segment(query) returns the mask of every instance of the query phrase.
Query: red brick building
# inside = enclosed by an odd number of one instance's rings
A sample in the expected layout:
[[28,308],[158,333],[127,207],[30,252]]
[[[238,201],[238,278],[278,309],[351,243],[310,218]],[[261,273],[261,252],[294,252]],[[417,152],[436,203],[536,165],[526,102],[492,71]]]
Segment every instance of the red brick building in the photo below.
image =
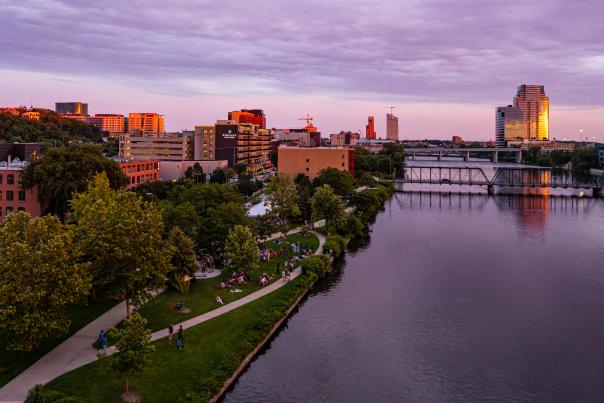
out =
[[25,189],[21,185],[21,178],[22,170],[27,166],[27,162],[16,161],[18,162],[0,162],[0,223],[3,222],[7,215],[19,212],[27,212],[33,217],[38,217],[42,215],[42,207],[39,201],[37,188]]
[[147,161],[119,161],[120,166],[125,175],[129,178],[130,182],[126,187],[126,189],[132,189],[143,183],[155,181],[159,181],[160,177],[159,170],[159,160],[149,160]]

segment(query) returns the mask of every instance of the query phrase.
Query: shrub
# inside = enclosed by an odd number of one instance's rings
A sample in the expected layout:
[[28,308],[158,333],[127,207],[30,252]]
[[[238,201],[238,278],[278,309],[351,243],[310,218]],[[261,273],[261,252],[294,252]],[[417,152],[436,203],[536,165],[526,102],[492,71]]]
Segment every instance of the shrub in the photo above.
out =
[[69,396],[61,392],[53,390],[48,389],[43,385],[37,385],[29,391],[26,399],[24,403],[84,403],[81,399]]
[[344,252],[345,242],[344,238],[338,235],[333,235],[328,237],[327,238],[323,248],[324,252],[329,251],[333,256],[338,257]]
[[353,214],[349,214],[343,224],[340,229],[339,227],[339,232],[343,235],[351,238],[363,235],[365,226],[357,216]]
[[315,274],[318,278],[322,278],[329,272],[330,268],[329,261],[325,255],[314,255],[307,257],[303,260],[301,265],[303,273],[309,275]]

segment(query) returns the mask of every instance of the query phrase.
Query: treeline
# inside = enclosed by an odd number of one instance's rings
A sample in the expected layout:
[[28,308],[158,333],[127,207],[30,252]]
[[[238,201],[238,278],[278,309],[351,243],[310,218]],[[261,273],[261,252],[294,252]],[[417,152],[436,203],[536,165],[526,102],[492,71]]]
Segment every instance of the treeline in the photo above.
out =
[[405,158],[404,145],[394,143],[392,144],[384,144],[383,148],[376,154],[371,153],[362,147],[355,147],[355,177],[359,178],[368,173],[378,175],[384,178],[391,178],[393,174],[398,177],[402,174],[402,167]]
[[40,114],[40,120],[36,121],[22,116],[16,116],[6,113],[0,113],[0,142],[7,143],[19,142],[22,143],[30,143],[28,142],[40,143],[47,147],[77,143],[97,143],[101,141],[102,133],[98,128],[92,125],[72,119],[67,119],[50,110],[44,109],[36,109]]
[[543,167],[560,168],[569,163],[572,165],[572,170],[577,171],[586,171],[592,168],[601,168],[598,152],[595,148],[575,148],[572,152],[556,150],[546,154],[541,153],[539,147],[533,147],[523,152],[523,161],[525,164],[542,166]]

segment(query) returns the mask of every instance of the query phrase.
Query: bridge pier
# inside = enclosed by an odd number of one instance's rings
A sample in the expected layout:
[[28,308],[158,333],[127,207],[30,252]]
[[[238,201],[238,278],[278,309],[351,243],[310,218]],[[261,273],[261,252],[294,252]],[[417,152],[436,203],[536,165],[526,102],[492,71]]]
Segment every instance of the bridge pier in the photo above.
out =
[[416,158],[416,154],[414,151],[412,154],[412,160],[415,160]]
[[442,153],[440,150],[438,153],[438,161],[441,161],[442,159]]
[[488,185],[487,188],[487,192],[489,196],[491,196],[495,194],[494,185]]
[[470,156],[470,152],[468,152],[470,151],[466,152],[463,158],[463,161],[467,161],[465,162],[469,161]]
[[602,197],[602,188],[593,188],[592,195],[593,198],[598,198]]
[[498,163],[498,151],[494,151],[493,153],[492,162],[494,163]]
[[522,152],[521,150],[516,153],[516,163],[522,163]]

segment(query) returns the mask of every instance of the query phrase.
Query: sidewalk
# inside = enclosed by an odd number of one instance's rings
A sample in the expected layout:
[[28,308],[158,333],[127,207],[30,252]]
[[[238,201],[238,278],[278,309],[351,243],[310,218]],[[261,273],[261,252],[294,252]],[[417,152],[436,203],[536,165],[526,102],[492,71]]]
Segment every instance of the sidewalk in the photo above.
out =
[[[108,329],[116,325],[125,318],[125,302],[122,302],[83,328],[39,360],[0,389],[0,403],[24,402],[29,390],[38,384],[44,384],[59,376],[96,360],[98,352],[91,346],[101,329]],[[182,326],[184,330],[226,313],[264,296],[278,289],[288,283],[278,280],[257,291],[221,307],[178,324],[174,327]],[[317,232],[311,231],[319,240],[319,246],[315,254],[322,253],[325,237]],[[168,336],[168,328],[152,333],[152,341]],[[292,274],[292,280],[301,275],[301,269],[297,268]]]

